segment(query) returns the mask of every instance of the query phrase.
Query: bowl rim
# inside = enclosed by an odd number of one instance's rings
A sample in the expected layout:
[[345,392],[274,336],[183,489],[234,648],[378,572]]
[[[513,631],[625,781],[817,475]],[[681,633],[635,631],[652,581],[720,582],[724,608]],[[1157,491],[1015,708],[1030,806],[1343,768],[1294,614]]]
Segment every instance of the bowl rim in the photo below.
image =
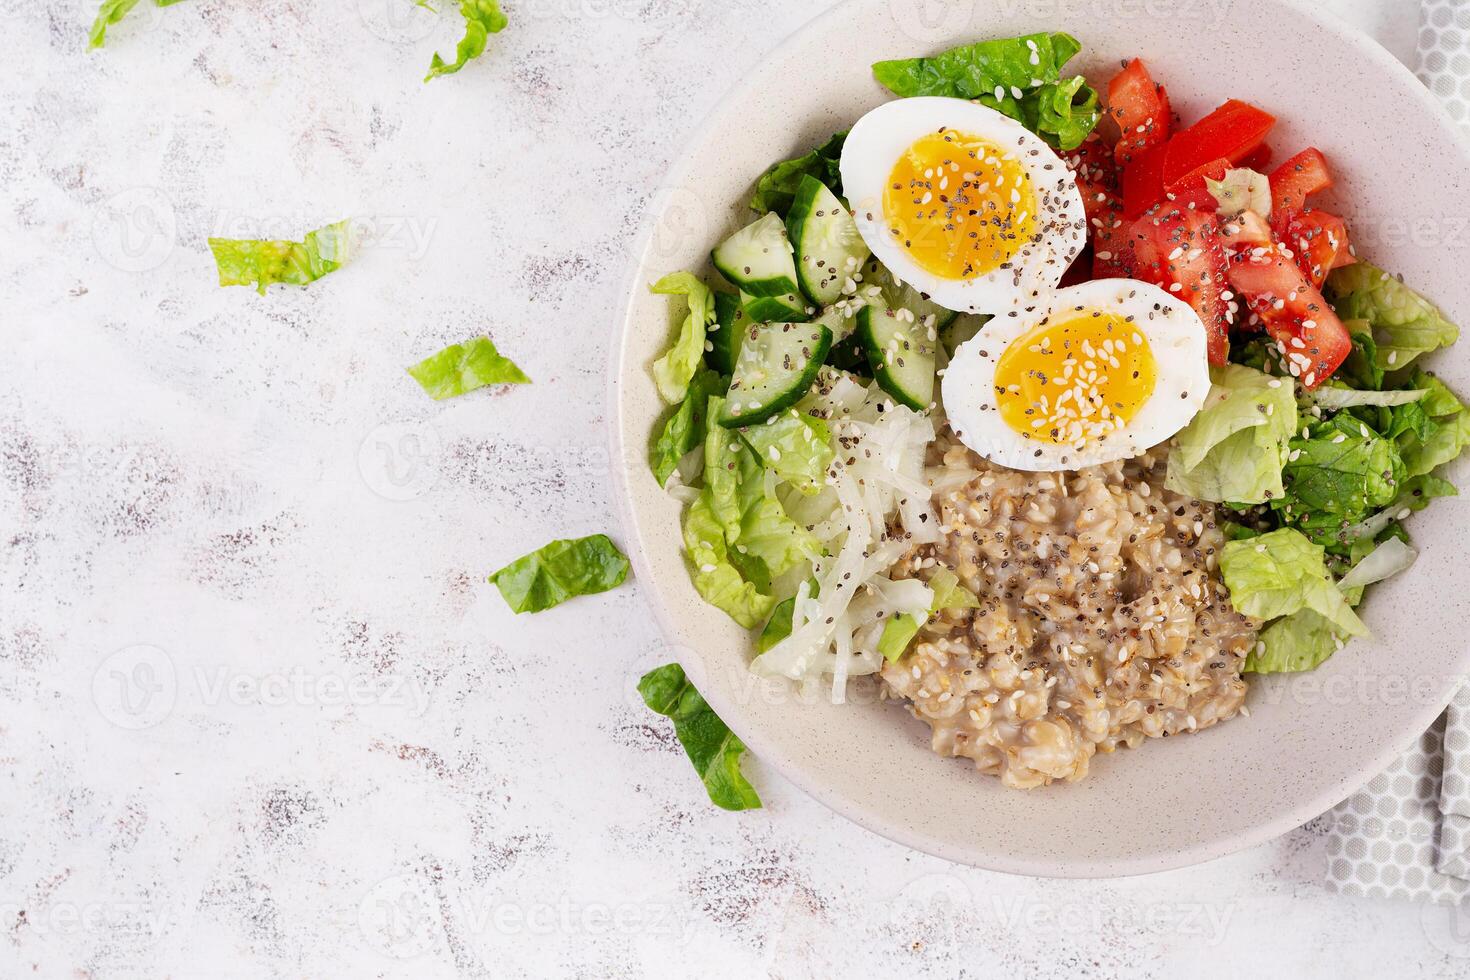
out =
[[[1070,860],[1066,865],[992,851],[982,854],[960,848],[899,821],[884,818],[786,760],[761,729],[748,727],[740,711],[713,686],[702,695],[755,757],[805,793],[845,819],[892,842],[964,866],[1013,875],[1060,879],[1119,878],[1176,870],[1235,854],[1279,837],[1332,809],[1390,766],[1442,713],[1456,692],[1454,685],[1410,714],[1378,751],[1341,780],[1284,810],[1278,817],[1173,851],[1135,857]],[[633,309],[646,257],[662,214],[660,207],[672,190],[687,185],[694,148],[705,145],[717,132],[717,121],[736,101],[764,85],[767,67],[784,53],[809,43],[811,37],[872,0],[843,0],[805,20],[720,96],[684,141],[656,190],[620,277],[619,309],[608,357],[607,416],[616,515],[635,575],[643,589],[662,637],[667,641],[678,635],[644,553],[631,482],[631,459],[644,457],[646,441],[629,440],[620,380],[628,367],[628,340],[633,327]],[[1470,135],[1408,67],[1371,36],[1306,0],[1263,0],[1306,19],[1354,48],[1358,54],[1383,70],[1412,82],[1413,98],[1434,117],[1470,162]],[[1461,676],[1470,671],[1469,646],[1461,655]]]

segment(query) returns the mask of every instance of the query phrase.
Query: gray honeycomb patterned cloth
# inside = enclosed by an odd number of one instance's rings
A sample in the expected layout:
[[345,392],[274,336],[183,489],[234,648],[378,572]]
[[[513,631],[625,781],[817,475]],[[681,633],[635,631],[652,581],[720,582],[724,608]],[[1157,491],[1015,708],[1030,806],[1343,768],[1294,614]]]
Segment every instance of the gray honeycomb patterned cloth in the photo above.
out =
[[[1460,690],[1444,715],[1403,756],[1361,790],[1328,813],[1328,888],[1342,893],[1458,904],[1470,897],[1470,688]],[[1470,126],[1470,0],[1423,0],[1418,48],[1418,75],[1458,122]]]

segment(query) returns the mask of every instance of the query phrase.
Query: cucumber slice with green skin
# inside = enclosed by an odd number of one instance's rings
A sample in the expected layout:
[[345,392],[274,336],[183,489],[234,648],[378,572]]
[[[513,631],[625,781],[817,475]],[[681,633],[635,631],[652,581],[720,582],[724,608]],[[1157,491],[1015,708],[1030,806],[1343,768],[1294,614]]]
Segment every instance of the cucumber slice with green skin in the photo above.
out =
[[738,428],[763,422],[797,403],[810,389],[828,354],[832,341],[831,331],[823,325],[806,323],[771,323],[749,326],[737,360],[719,424],[727,428]]
[[827,362],[828,366],[866,378],[871,377],[871,369],[864,345],[860,342],[859,335],[855,332],[842,341],[834,343],[828,355]]
[[975,314],[964,314],[957,317],[949,324],[939,330],[939,337],[945,351],[952,357],[959,346],[976,336],[991,319],[989,315]]
[[758,323],[779,322],[808,322],[817,311],[803,296],[795,293],[779,296],[757,297],[742,293],[742,305],[747,318]]
[[810,322],[826,326],[832,331],[834,347],[842,343],[854,333],[856,328],[856,311],[846,311],[841,307],[829,306]]
[[[934,327],[940,331],[950,324],[959,316],[958,312],[949,310],[930,300],[927,295],[907,284],[898,283],[889,270],[875,259],[871,259],[863,267],[863,285],[878,286],[886,303],[890,308],[910,310],[921,321],[932,314],[935,318]],[[859,294],[871,303],[872,299],[860,287]]]
[[933,327],[926,327],[911,311],[868,306],[859,311],[857,335],[867,354],[869,363],[880,386],[900,403],[916,411],[927,412],[933,405],[936,373],[936,343]]
[[707,329],[707,348],[704,361],[714,370],[721,374],[731,374],[738,356],[742,339],[750,322],[742,307],[740,297],[729,293],[715,293],[714,298],[717,321]]
[[755,297],[775,297],[795,293],[799,289],[793,253],[783,220],[775,213],[769,213],[738,232],[712,251],[712,262],[723,276],[745,293]]
[[804,175],[798,187],[787,220],[788,237],[795,249],[796,270],[802,292],[818,305],[831,305],[842,297],[845,283],[858,273],[871,252],[861,237],[852,215],[826,185],[812,175]]

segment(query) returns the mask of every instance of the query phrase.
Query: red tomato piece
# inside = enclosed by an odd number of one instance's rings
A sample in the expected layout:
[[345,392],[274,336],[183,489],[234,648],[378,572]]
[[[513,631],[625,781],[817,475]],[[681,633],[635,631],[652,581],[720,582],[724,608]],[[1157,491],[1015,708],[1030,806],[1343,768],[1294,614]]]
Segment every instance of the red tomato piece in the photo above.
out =
[[1175,194],[1192,189],[1197,186],[1204,186],[1206,179],[1219,180],[1223,179],[1226,173],[1231,167],[1231,162],[1224,158],[1218,158],[1196,168],[1177,180],[1166,185],[1166,192]]
[[1273,154],[1271,147],[1263,143],[1238,163],[1241,168],[1254,170],[1258,172],[1264,173],[1272,158]]
[[1230,304],[1226,296],[1226,257],[1217,216],[1211,211],[1188,210],[1175,207],[1157,215],[1144,216],[1132,225],[1131,233],[1136,259],[1135,274],[1137,278],[1157,284],[1189,303],[1203,322],[1207,337],[1210,363],[1226,364],[1229,347]]
[[1128,224],[1123,217],[1122,201],[1118,194],[1099,185],[1079,181],[1089,228],[1089,237],[1093,250],[1092,278],[1109,278],[1128,277],[1131,260],[1128,238]]
[[1307,388],[1314,388],[1329,378],[1351,351],[1352,343],[1348,332],[1320,292],[1280,246],[1274,245],[1242,254],[1230,262],[1228,273],[1230,284],[1277,344],[1292,375],[1299,378]]
[[1345,223],[1340,217],[1319,209],[1307,209],[1273,216],[1273,224],[1277,229],[1280,240],[1293,254],[1298,266],[1316,288],[1320,289],[1332,269],[1357,262],[1350,249],[1350,241]]
[[1131,220],[1138,217],[1155,204],[1164,199],[1163,165],[1168,144],[1161,144],[1144,149],[1123,171],[1122,184],[1125,217]]
[[1235,165],[1258,149],[1276,121],[1273,116],[1245,102],[1230,100],[1210,114],[1187,128],[1175,134],[1169,142],[1162,175],[1165,186],[1173,184],[1192,171],[1222,157]]
[[1120,137],[1114,149],[1117,162],[1122,166],[1132,162],[1143,151],[1167,141],[1172,131],[1172,111],[1166,89],[1153,80],[1142,60],[1134,58],[1109,82],[1107,96],[1108,114],[1119,125]]
[[1111,191],[1119,189],[1120,172],[1112,150],[1095,130],[1084,141],[1080,146],[1065,156],[1064,161],[1077,177],[1080,186],[1084,180],[1089,184],[1101,186]]
[[1317,148],[1308,148],[1285,162],[1269,176],[1271,186],[1274,212],[1298,211],[1305,207],[1307,197],[1331,187],[1333,180],[1325,156]]

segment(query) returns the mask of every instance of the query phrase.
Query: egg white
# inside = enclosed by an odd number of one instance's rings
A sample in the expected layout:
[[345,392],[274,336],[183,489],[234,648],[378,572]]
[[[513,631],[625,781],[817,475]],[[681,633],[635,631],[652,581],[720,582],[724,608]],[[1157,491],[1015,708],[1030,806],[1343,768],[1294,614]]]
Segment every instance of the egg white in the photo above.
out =
[[[1072,470],[1136,456],[1168,439],[1190,422],[1202,407],[1211,388],[1205,328],[1193,308],[1156,286],[1133,280],[1107,278],[1055,291],[1047,305],[1032,312],[1014,311],[991,320],[976,336],[959,347],[941,379],[943,402],[951,429],[964,444],[984,458],[1012,469],[1030,471]],[[995,395],[996,366],[1008,346],[1049,319],[1064,319],[1080,310],[1110,313],[1126,320],[1146,339],[1158,369],[1154,392],[1128,423],[1081,448],[1028,439],[1004,422]]]
[[[840,165],[844,189],[863,240],[897,279],[917,289],[948,310],[995,314],[1032,302],[1057,286],[1066,270],[1087,243],[1087,228],[1083,201],[1071,171],[1046,142],[1019,123],[979,103],[944,97],[916,97],[887,102],[863,116],[851,130],[845,142]],[[1027,174],[1037,200],[1022,203],[1035,218],[1035,232],[1004,266],[972,279],[947,279],[921,267],[890,231],[883,212],[885,190],[896,163],[917,140],[946,128],[986,140],[1018,159]]]

